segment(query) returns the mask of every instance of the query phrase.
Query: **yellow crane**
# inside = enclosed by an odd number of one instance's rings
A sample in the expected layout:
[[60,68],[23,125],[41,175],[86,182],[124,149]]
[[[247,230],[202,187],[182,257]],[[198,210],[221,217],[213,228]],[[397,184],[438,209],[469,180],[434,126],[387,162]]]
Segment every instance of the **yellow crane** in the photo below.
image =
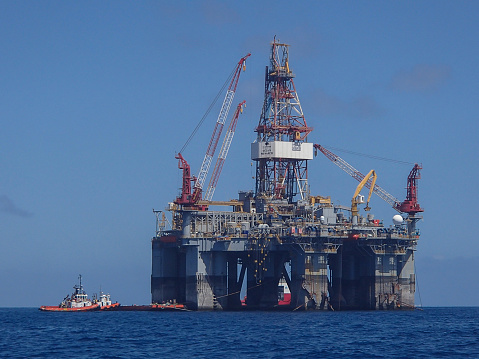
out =
[[352,198],[352,203],[351,208],[352,216],[353,218],[358,216],[358,204],[364,203],[364,197],[359,194],[368,181],[371,181],[369,193],[367,201],[365,210],[368,211],[370,210],[369,203],[377,178],[377,176],[374,170],[371,170],[362,180],[357,187],[355,192]]

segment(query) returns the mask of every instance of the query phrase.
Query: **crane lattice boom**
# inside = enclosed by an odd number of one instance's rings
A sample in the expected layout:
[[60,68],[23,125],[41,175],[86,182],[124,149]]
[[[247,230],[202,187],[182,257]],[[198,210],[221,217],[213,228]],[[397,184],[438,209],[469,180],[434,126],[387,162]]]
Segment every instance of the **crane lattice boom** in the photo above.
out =
[[[360,182],[364,179],[364,175],[340,157],[318,144],[314,144],[314,148],[318,149],[320,151],[329,159],[344,171],[354,178]],[[396,211],[401,212],[400,208],[401,202],[378,185],[374,185],[373,191],[381,198],[392,206]],[[366,182],[365,187],[371,189],[371,179]]]
[[193,197],[194,201],[200,200],[201,196],[201,192],[205,181],[220,137],[223,129],[224,124],[233,100],[241,71],[245,61],[251,54],[248,54],[240,59],[234,72],[234,74],[228,89],[219,114],[217,120],[212,136],[210,141],[194,187],[195,189]]
[[244,105],[246,101],[242,101],[237,107],[237,108],[230,123],[227,131],[214,168],[213,173],[204,197],[204,200],[211,201],[219,178],[222,169],[230,147],[232,142],[236,127],[239,116],[242,111]]

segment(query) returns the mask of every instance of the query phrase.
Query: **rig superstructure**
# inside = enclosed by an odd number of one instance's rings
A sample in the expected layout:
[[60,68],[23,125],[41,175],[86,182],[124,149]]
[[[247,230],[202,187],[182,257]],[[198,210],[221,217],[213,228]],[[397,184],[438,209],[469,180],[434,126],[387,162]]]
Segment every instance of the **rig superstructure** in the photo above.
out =
[[[414,252],[420,235],[415,225],[420,218],[417,214],[423,211],[417,200],[417,187],[421,166],[415,165],[408,178],[406,200],[401,202],[376,184],[376,174],[373,170],[365,176],[341,158],[323,147],[308,141],[312,128],[307,125],[294,83],[294,75],[289,64],[289,46],[274,40],[271,45],[270,64],[266,67],[264,102],[254,141],[251,145],[251,159],[256,162],[255,190],[239,192],[238,200],[212,201],[213,194],[245,101],[238,105],[226,133],[210,183],[203,199],[203,187],[236,90],[241,70],[249,54],[239,60],[227,92],[198,177],[191,175],[190,166],[181,153],[177,153],[178,167],[184,172],[181,193],[168,207],[172,214],[171,229],[166,229],[164,212],[157,211],[157,230],[152,242],[152,266],[151,285],[152,303],[175,301],[195,310],[276,309],[324,309],[339,310],[413,308],[415,291]],[[308,181],[308,163],[319,151],[359,182],[351,202],[351,207],[334,205],[329,197],[311,196]],[[370,189],[365,211],[373,192],[404,215],[393,216],[394,225],[387,227],[371,214],[361,215],[357,206],[365,202],[360,193],[364,186]],[[230,210],[211,210],[210,206],[230,206]],[[288,287],[291,297],[284,301],[284,286]]]

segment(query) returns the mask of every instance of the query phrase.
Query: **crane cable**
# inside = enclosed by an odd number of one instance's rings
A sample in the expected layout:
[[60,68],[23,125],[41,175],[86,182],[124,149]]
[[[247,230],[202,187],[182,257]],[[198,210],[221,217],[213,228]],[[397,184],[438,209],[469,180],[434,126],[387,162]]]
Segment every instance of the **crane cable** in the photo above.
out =
[[325,148],[331,150],[347,153],[351,154],[370,158],[374,159],[379,160],[390,162],[407,165],[414,165],[415,163],[399,160],[382,157],[357,152],[349,150],[334,147],[328,146],[322,146]]
[[[216,299],[218,299],[230,296],[235,295],[239,293],[241,293],[242,290],[240,290],[238,291],[224,295],[216,297]],[[246,290],[247,291],[249,290],[260,286],[264,284],[262,283],[260,283],[251,287],[247,287]]]
[[231,80],[235,72],[236,72],[237,66],[235,66],[235,67],[223,85],[214,99],[197,125],[179,152],[179,153],[183,153],[183,152],[189,144],[209,114],[226,87]]

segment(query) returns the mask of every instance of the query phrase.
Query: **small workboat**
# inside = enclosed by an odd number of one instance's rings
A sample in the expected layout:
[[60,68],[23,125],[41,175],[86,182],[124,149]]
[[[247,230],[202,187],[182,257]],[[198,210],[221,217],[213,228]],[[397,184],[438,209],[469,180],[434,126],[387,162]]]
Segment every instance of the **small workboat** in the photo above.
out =
[[100,290],[100,294],[98,299],[94,293],[94,296],[93,303],[96,303],[100,305],[100,310],[117,310],[121,304],[117,302],[113,303],[112,302],[109,294],[105,294]]
[[101,295],[99,300],[93,300],[89,299],[86,293],[83,288],[81,279],[83,278],[79,274],[79,285],[74,285],[74,291],[71,296],[71,298],[68,294],[58,306],[41,306],[38,310],[45,311],[63,312],[66,311],[73,312],[82,311],[89,311],[100,310],[102,306],[107,307],[112,305],[110,300],[109,295]]

